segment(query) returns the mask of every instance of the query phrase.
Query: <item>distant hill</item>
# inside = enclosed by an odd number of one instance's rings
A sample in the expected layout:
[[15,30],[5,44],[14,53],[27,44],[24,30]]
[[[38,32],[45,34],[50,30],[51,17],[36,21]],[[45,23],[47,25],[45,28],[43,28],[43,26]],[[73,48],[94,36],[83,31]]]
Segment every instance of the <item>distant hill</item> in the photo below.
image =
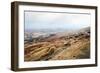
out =
[[[39,42],[44,40],[46,41],[46,40],[51,40],[51,39],[53,40],[53,39],[58,39],[62,37],[65,37],[66,36],[66,37],[71,37],[76,35],[77,36],[81,34],[90,35],[90,27],[83,28],[75,31],[75,30],[73,31],[72,29],[71,31],[67,30],[64,29],[64,30],[60,30],[57,32],[57,30],[55,29],[55,33],[53,29],[50,33],[50,30],[47,30],[47,32],[46,31],[45,29],[44,31],[42,30],[41,32],[38,31],[38,32],[30,32],[30,33],[29,32],[25,32],[25,37],[24,37],[25,41],[30,41],[31,40],[32,41],[33,40],[33,41],[37,41],[37,42],[39,41]],[[49,33],[46,33],[49,32]],[[43,32],[42,31],[43,31]],[[45,31],[45,32],[44,32]],[[39,39],[39,40],[38,40]]]
[[90,32],[90,27],[86,27],[79,30],[81,32]]

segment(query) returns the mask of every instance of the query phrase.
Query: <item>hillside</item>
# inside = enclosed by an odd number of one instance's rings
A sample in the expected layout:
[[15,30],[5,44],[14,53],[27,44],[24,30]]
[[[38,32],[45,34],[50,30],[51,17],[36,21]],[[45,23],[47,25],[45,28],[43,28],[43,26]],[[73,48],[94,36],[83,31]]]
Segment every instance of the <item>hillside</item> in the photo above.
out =
[[72,32],[67,32],[65,31],[60,33],[48,34],[46,33],[42,35],[43,34],[37,34],[40,36],[38,36],[33,39],[33,37],[32,37],[30,42],[30,39],[26,42],[24,47],[25,51],[24,60],[27,61],[36,61],[51,60],[62,60],[77,59],[83,59],[90,58],[90,28],[88,27],[89,28],[85,28],[78,31]]

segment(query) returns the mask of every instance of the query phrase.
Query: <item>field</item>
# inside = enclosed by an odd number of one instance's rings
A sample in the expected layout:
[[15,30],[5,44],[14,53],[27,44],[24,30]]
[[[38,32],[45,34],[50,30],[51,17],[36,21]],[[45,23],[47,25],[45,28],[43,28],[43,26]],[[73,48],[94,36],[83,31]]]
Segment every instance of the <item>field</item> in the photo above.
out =
[[67,31],[50,33],[48,34],[44,32],[34,32],[28,33],[30,32],[25,32],[24,49],[24,61],[44,61],[48,60],[46,61],[53,60],[62,60],[77,59],[85,59],[90,58],[90,27],[86,27],[88,28],[84,28],[77,31],[73,31],[69,32]]

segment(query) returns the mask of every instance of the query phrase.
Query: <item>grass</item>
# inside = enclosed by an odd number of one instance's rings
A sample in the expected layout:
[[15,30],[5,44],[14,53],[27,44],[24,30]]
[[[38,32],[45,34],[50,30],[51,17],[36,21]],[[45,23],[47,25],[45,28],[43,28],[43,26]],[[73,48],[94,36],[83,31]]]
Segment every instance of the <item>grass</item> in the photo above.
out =
[[83,59],[90,58],[90,43],[86,43],[85,45],[80,48],[80,49],[82,53],[81,53],[75,58],[79,59]]

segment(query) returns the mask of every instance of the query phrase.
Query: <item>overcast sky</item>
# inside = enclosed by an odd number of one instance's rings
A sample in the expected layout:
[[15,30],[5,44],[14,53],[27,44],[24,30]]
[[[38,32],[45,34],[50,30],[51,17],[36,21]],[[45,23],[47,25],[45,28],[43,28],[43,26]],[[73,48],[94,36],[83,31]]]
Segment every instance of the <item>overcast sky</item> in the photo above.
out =
[[76,14],[62,13],[58,13],[44,12],[27,12],[29,11],[25,12],[25,29],[60,29],[58,28],[63,29],[74,29],[72,30],[76,29],[79,29],[90,26],[90,14]]

